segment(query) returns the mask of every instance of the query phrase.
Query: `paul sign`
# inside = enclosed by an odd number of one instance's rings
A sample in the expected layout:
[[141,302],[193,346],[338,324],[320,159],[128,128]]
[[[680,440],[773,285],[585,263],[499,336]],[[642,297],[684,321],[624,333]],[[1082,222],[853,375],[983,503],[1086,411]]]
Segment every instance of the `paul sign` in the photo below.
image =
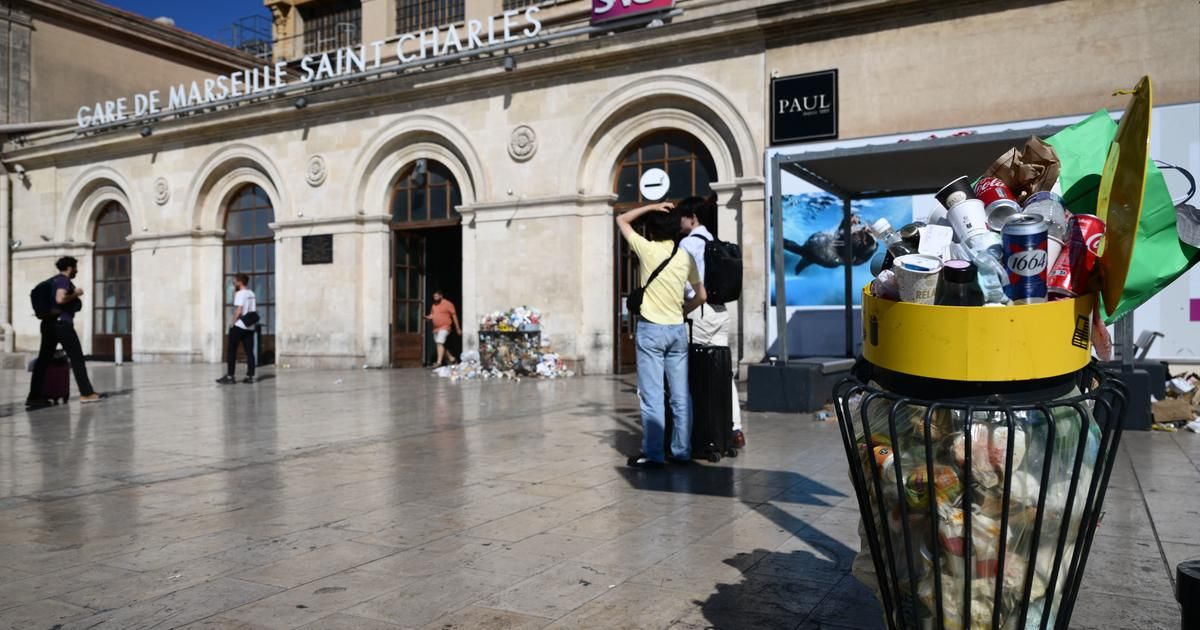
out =
[[641,14],[668,10],[674,7],[674,0],[593,0],[591,21],[592,25]]
[[818,72],[772,79],[771,88],[772,115],[771,120],[771,145],[838,138],[837,69]]

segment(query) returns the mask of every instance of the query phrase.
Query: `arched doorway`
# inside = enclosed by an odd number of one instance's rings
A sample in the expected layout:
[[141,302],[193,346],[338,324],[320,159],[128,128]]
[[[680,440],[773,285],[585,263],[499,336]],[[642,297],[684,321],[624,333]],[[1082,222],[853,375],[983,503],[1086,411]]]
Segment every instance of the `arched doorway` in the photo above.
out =
[[[424,319],[435,291],[441,291],[462,312],[462,251],[461,218],[455,208],[461,205],[461,193],[456,179],[443,164],[430,159],[418,159],[403,168],[391,188],[390,210],[392,231],[391,295],[392,299],[391,351],[393,367],[418,367],[430,363],[434,350],[430,324]],[[461,339],[451,335],[450,350],[457,357],[461,348]]]
[[[711,184],[716,175],[715,164],[710,154],[700,141],[690,134],[675,130],[663,130],[649,134],[632,143],[616,166],[614,180],[614,191],[617,196],[616,211],[621,212],[650,203],[641,196],[639,184],[644,171],[654,168],[665,170],[670,179],[670,188],[664,200],[676,202],[691,196],[707,197],[712,194]],[[634,372],[636,368],[636,352],[631,321],[625,305],[629,293],[638,285],[636,257],[632,254],[624,240],[618,234],[615,239],[615,262],[616,276],[614,281],[616,341],[614,363],[616,373]],[[700,217],[707,227],[718,237],[716,217]]]
[[131,291],[131,251],[128,239],[131,233],[130,219],[119,202],[112,201],[103,206],[95,225],[93,239],[95,246],[94,252],[93,323],[92,356],[101,359],[112,360],[115,356],[116,340],[121,339],[123,357],[127,359],[132,356],[131,332],[132,326]]
[[259,366],[275,363],[275,251],[274,234],[269,225],[274,221],[273,207],[265,191],[258,185],[248,184],[238,189],[230,198],[225,209],[224,275],[224,304],[222,330],[228,327],[235,311],[233,282],[236,274],[245,272],[250,278],[249,288],[255,293],[262,332],[259,342]]

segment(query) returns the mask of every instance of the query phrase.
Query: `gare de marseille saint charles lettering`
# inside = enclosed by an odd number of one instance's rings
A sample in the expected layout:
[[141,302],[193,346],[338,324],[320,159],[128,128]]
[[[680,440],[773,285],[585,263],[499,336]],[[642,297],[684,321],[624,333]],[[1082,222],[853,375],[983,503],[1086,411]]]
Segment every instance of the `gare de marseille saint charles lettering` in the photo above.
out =
[[[273,91],[288,85],[286,73],[288,62],[281,62],[170,87],[164,109],[161,91],[155,90],[134,95],[132,109],[128,98],[124,97],[80,107],[77,113],[78,127],[85,128],[168,112],[186,107],[216,103],[229,99]],[[402,35],[395,43],[393,59],[406,63],[537,37],[542,32],[542,22],[536,17],[540,7],[531,6],[522,10],[505,11],[500,17],[488,17],[486,21],[470,20],[461,29],[454,24]],[[302,84],[353,74],[380,67],[383,63],[386,41],[381,41],[343,48],[316,56],[309,55],[300,59],[298,83]],[[417,46],[417,52],[405,52],[410,43]]]

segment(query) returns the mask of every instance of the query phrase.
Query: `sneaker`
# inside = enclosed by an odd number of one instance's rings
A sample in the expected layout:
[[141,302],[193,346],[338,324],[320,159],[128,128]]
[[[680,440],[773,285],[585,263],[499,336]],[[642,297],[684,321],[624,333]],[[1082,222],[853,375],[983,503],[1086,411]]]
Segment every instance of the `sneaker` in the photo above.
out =
[[246,376],[242,381],[242,383],[247,384],[252,384],[256,382],[256,380],[254,376]]
[[733,431],[732,442],[732,446],[735,448],[744,448],[746,445],[746,440],[743,431],[739,430]]
[[91,403],[98,402],[108,397],[106,394],[94,393],[89,395],[80,397],[81,403]]
[[231,375],[228,374],[215,381],[219,384],[236,384],[236,379]]
[[627,465],[631,467],[645,469],[659,469],[664,468],[665,464],[662,462],[651,460],[643,454],[639,454],[639,455],[628,458]]
[[26,407],[30,409],[35,409],[53,406],[53,404],[51,400],[44,398],[27,398]]

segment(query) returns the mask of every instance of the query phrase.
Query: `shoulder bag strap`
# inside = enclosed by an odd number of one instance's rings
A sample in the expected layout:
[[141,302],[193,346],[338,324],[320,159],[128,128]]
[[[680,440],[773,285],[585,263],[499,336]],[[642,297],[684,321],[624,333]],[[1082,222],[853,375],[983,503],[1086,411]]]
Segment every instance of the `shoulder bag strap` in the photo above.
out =
[[670,255],[654,270],[649,278],[642,286],[643,289],[647,288],[665,268],[675,256],[679,249],[679,243],[676,242]]

